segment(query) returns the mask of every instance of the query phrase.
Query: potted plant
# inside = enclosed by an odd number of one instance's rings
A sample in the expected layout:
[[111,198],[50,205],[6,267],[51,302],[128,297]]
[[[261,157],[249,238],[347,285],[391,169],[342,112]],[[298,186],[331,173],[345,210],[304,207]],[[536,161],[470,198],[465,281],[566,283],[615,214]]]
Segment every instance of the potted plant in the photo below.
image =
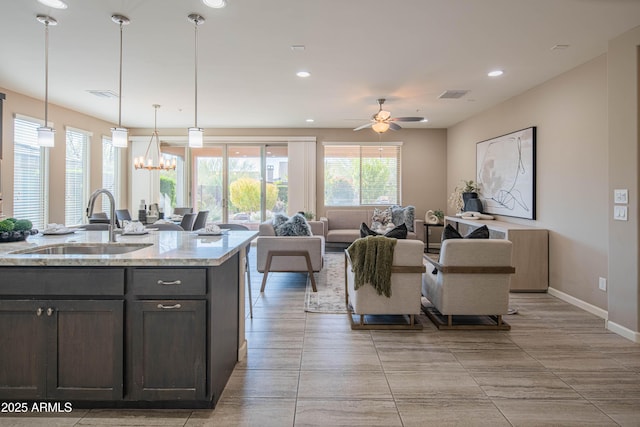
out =
[[434,212],[434,216],[436,216],[438,220],[438,224],[443,224],[444,222],[444,212],[441,210],[435,210]]
[[467,200],[474,198],[478,198],[479,185],[472,180],[462,180],[460,185],[456,186],[454,190],[449,197],[449,202],[451,206],[455,208],[457,212],[463,212]]

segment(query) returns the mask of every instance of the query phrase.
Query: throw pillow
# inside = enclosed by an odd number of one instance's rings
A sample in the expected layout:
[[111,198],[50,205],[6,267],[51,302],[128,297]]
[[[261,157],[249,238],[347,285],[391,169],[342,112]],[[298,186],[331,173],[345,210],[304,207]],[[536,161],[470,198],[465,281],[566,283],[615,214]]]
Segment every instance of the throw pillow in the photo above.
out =
[[415,206],[408,206],[404,207],[395,205],[390,208],[392,216],[392,222],[397,225],[405,223],[409,232],[414,232]]
[[289,219],[288,217],[282,214],[276,214],[273,218],[272,220],[272,224],[274,228],[274,230],[276,229],[283,224]]
[[363,238],[364,238],[370,235],[373,236],[377,236],[378,234],[372,230],[363,222],[360,227],[360,237]]
[[[276,236],[310,236],[312,235],[310,226],[304,216],[299,214],[295,214],[284,222],[277,226],[274,226]],[[280,222],[281,218],[277,221]],[[279,215],[285,217],[283,215]]]
[[392,215],[390,207],[385,209],[374,208],[374,212],[372,218],[372,228],[376,228],[375,225],[377,223],[383,226],[385,226],[392,221]]
[[390,230],[383,235],[386,237],[400,239],[406,239],[408,231],[407,226],[403,223]]

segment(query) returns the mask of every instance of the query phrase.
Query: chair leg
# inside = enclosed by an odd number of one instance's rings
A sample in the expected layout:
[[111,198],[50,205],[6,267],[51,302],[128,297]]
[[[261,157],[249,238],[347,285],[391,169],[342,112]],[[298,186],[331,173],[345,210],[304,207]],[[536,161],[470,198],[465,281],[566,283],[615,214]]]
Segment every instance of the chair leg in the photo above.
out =
[[317,288],[313,270],[309,254],[305,250],[304,256],[306,261],[308,272],[312,285],[313,292],[317,292]]
[[252,298],[251,281],[251,272],[250,268],[249,259],[247,255],[245,253],[246,261],[245,266],[247,281],[247,286],[250,303],[250,317],[253,318],[253,313],[252,306],[253,302]]
[[263,293],[266,285],[267,277],[271,266],[272,258],[273,255],[270,251],[267,255],[267,258],[263,276],[260,293]]

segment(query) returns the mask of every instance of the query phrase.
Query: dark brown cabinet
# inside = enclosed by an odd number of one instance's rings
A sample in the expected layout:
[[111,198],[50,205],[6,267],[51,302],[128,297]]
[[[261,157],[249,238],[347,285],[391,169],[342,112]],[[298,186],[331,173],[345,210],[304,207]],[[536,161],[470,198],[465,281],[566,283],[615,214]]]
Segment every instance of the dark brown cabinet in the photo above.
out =
[[149,300],[132,302],[131,307],[132,383],[131,398],[135,400],[203,400],[206,395],[206,300]]
[[65,399],[110,400],[121,399],[123,394],[123,322],[124,304],[122,300],[0,300],[0,399]]

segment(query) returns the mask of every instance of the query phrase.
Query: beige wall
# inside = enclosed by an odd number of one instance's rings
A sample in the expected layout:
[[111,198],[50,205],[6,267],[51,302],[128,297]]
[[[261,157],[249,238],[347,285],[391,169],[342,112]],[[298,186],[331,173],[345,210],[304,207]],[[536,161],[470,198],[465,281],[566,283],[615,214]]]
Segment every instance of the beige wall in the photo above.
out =
[[475,179],[475,148],[477,142],[531,126],[537,126],[537,164],[536,175],[537,197],[537,220],[533,221],[500,218],[509,221],[526,223],[550,230],[550,286],[573,297],[605,310],[607,309],[607,294],[598,289],[598,277],[607,277],[608,257],[607,240],[608,194],[607,79],[607,63],[604,55],[589,62],[459,124],[448,129],[447,184],[449,193],[463,179]]
[[[324,171],[323,142],[369,142],[388,141],[403,142],[402,151],[402,205],[415,205],[417,218],[423,218],[428,209],[445,209],[446,197],[445,177],[446,175],[447,133],[446,129],[404,129],[395,132],[390,131],[382,135],[380,140],[371,129],[355,132],[351,129],[328,129],[320,128],[226,129],[205,129],[205,136],[309,136],[316,137],[317,142],[316,149],[317,167],[316,171],[317,205],[314,211],[318,217],[324,215]],[[186,129],[159,129],[160,137],[186,135]],[[132,135],[150,135],[151,129],[136,129],[131,131]]]
[[[640,100],[640,26],[609,42],[608,64],[609,158],[609,177],[608,193],[609,207],[608,224],[610,231],[608,238],[609,255],[609,312],[610,328],[617,331],[617,327],[636,331],[636,340],[640,342],[640,283],[639,266],[640,262],[638,213],[640,192],[639,184]],[[612,221],[613,204],[612,199],[613,189],[629,189],[628,221]]]
[[[64,223],[65,218],[63,201],[65,196],[65,131],[66,125],[72,127],[93,133],[90,146],[90,191],[102,187],[102,135],[110,136],[110,128],[113,124],[49,103],[48,120],[53,123],[56,132],[55,139],[55,147],[49,149],[49,168],[50,172],[49,187],[49,222]],[[43,101],[0,88],[0,92],[6,93],[3,111],[3,159],[1,165],[1,185],[0,190],[3,194],[3,213],[10,216],[13,211],[13,178],[14,174],[13,159],[13,119],[16,113],[36,119],[44,120],[44,106]],[[126,194],[122,194],[117,206],[122,206],[126,198]],[[123,161],[127,150],[122,151]],[[126,189],[126,179],[121,185]]]

